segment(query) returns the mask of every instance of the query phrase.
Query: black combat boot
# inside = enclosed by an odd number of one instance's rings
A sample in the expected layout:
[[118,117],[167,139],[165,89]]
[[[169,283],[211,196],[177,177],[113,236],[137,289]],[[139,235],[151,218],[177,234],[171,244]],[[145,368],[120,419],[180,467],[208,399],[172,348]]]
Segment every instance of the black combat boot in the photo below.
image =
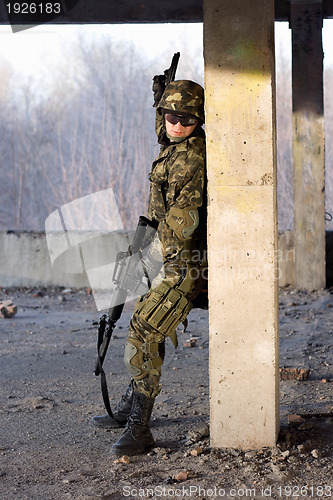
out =
[[154,439],[149,427],[149,423],[154,403],[154,398],[149,398],[143,394],[136,391],[133,392],[133,402],[131,412],[124,432],[118,441],[111,447],[111,454],[120,455],[138,455],[146,452],[154,446]]
[[90,424],[96,427],[106,429],[112,429],[121,427],[125,427],[128,418],[131,411],[133,398],[133,385],[132,380],[126,392],[122,397],[121,400],[114,410],[113,413],[114,419],[109,414],[102,416],[95,416],[90,420]]

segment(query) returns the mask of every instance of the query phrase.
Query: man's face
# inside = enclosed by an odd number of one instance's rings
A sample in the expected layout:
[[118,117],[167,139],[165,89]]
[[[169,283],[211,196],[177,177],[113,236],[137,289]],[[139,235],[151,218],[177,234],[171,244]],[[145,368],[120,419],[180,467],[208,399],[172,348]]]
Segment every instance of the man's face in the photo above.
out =
[[191,135],[199,121],[192,117],[187,117],[175,115],[176,114],[166,113],[165,118],[166,130],[169,136],[177,138],[185,138]]

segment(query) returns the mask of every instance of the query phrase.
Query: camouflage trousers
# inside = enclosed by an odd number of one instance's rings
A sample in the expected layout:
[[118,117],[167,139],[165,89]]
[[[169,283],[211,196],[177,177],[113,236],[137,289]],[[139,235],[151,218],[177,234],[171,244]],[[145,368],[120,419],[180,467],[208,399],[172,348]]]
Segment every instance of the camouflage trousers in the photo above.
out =
[[193,306],[192,302],[202,289],[202,281],[200,277],[200,270],[196,267],[189,267],[184,279],[180,270],[167,275],[158,285],[137,301],[131,320],[125,347],[124,363],[133,380],[135,389],[149,397],[155,397],[160,391],[161,368],[163,363],[165,352],[165,341],[169,336],[176,348],[178,343],[176,331],[178,324],[186,322],[186,318]]

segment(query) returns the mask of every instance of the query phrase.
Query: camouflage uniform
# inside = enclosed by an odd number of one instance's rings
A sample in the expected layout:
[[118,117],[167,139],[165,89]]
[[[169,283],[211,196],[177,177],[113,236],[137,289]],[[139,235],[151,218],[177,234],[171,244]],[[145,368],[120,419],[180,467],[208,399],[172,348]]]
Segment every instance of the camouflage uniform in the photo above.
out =
[[[204,287],[206,266],[205,257],[206,206],[205,193],[205,134],[199,123],[192,134],[180,141],[172,142],[167,138],[161,109],[178,114],[191,115],[199,118],[199,122],[203,123],[203,91],[198,93],[198,85],[185,80],[185,99],[182,90],[182,82],[173,82],[167,86],[157,110],[156,130],[161,147],[160,154],[153,163],[149,176],[150,184],[150,193],[148,209],[149,218],[159,221],[158,231],[164,262],[164,277],[161,282],[154,283],[147,295],[140,298],[136,305],[131,321],[125,349],[125,364],[134,381],[134,389],[152,399],[160,392],[159,382],[164,355],[164,342],[166,337],[170,337],[176,347],[177,345],[176,328],[180,322],[186,322],[186,317],[193,305],[193,301]],[[173,321],[161,320],[161,310],[168,310],[168,317],[173,316]],[[178,104],[179,99],[187,103],[180,108]],[[151,313],[153,304],[155,304],[156,314]]]
[[[154,403],[155,397],[160,391],[159,383],[164,355],[165,338],[169,337],[177,345],[176,329],[180,322],[186,323],[186,318],[191,308],[195,306],[202,288],[206,285],[205,238],[206,222],[205,179],[205,137],[201,125],[204,121],[203,100],[203,89],[196,83],[187,80],[171,82],[167,85],[161,98],[154,90],[154,99],[157,104],[156,130],[161,148],[160,154],[153,164],[150,176],[150,194],[148,210],[149,217],[158,221],[158,236],[164,262],[163,276],[159,275],[154,279],[149,292],[138,300],[131,319],[129,332],[125,347],[124,362],[131,376],[131,382],[127,390],[111,415],[93,417],[90,422],[96,427],[112,429],[126,424],[124,432],[111,449],[111,453],[120,456],[125,454],[134,455],[144,453],[153,447],[155,443],[149,424]],[[183,127],[190,127],[188,137],[179,137],[175,131],[169,137],[166,130],[176,125],[172,116],[164,118],[163,113],[176,114]],[[170,127],[165,127],[166,118]]]

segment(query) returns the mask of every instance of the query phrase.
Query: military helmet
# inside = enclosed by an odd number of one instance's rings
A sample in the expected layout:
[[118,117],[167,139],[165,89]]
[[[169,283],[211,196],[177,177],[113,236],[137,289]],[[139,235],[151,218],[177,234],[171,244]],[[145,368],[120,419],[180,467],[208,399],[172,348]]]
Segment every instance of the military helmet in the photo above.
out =
[[172,82],[167,85],[158,106],[158,110],[183,114],[189,114],[198,118],[204,123],[204,91],[201,85],[189,80],[178,80]]

